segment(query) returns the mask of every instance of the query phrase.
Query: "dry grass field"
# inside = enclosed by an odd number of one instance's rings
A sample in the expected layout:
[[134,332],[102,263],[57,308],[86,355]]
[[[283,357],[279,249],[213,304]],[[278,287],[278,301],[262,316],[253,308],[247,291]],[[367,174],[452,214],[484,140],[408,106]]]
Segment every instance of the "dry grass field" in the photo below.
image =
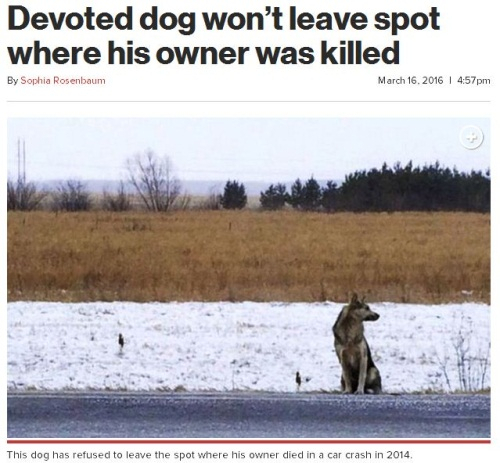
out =
[[215,301],[219,300],[290,301],[343,301],[352,289],[366,295],[370,301],[419,302],[490,301],[490,216],[486,214],[460,213],[328,214],[294,212],[263,212],[247,211],[185,211],[168,214],[88,212],[84,213],[8,212],[8,300],[96,301],[128,300],[133,301]]

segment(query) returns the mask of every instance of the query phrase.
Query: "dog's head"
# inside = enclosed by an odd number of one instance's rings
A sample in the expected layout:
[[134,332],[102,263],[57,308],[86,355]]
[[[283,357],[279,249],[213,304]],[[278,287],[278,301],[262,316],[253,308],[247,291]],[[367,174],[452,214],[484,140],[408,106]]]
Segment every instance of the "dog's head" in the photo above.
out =
[[357,295],[358,294],[354,293],[348,306],[349,314],[359,320],[364,321],[374,321],[378,320],[380,316],[376,312],[372,311],[368,305],[364,301],[364,296],[360,301]]

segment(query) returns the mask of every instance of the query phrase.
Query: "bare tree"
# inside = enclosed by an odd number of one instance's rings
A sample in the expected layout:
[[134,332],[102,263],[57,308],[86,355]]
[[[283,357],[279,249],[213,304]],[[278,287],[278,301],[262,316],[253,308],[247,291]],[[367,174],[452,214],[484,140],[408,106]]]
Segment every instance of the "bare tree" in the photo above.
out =
[[37,187],[34,183],[25,181],[19,178],[16,183],[15,181],[9,179],[7,183],[7,210],[17,210],[28,211],[38,209],[47,195],[47,193],[43,191],[39,191]]
[[129,180],[136,190],[148,210],[158,212],[164,212],[169,210],[173,207],[181,192],[181,186],[180,182],[173,174],[173,169],[172,164],[167,155],[160,159],[153,151],[149,150],[142,154],[139,154],[128,160],[127,165],[129,176]]
[[127,211],[131,209],[131,205],[130,196],[126,191],[124,182],[120,181],[116,194],[109,193],[105,190],[103,191],[102,206],[105,210],[119,212]]
[[222,208],[221,201],[221,195],[219,191],[219,186],[215,185],[208,190],[208,195],[200,205],[199,208],[206,210],[218,210]]
[[70,212],[85,211],[90,210],[92,203],[90,195],[85,184],[78,180],[73,179],[60,184],[57,188],[57,190],[53,195],[53,209],[57,211],[66,211]]

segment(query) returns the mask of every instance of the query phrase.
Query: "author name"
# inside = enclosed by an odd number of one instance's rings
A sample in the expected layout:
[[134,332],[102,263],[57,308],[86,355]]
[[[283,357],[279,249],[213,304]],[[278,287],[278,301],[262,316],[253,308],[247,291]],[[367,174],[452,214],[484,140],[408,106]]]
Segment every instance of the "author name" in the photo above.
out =
[[14,86],[19,85],[38,86],[57,85],[86,86],[99,86],[106,85],[106,78],[86,77],[81,76],[77,77],[64,77],[56,76],[48,77],[38,76],[34,77],[26,76],[22,76],[17,78],[12,76],[7,76],[7,83]]

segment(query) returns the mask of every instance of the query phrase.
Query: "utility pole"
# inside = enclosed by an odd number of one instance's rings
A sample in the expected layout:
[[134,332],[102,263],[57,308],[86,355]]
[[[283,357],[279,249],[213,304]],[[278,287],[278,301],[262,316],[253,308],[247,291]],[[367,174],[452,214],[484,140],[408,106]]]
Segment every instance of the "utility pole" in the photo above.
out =
[[25,183],[26,181],[26,146],[24,138],[23,140],[23,148],[22,159],[21,158],[21,142],[20,138],[18,138],[17,150],[18,172],[18,184]]
[[25,141],[23,138],[23,184],[26,184],[26,148]]
[[20,162],[20,138],[18,138],[18,148],[17,152],[18,168],[18,185],[20,182],[21,173]]

